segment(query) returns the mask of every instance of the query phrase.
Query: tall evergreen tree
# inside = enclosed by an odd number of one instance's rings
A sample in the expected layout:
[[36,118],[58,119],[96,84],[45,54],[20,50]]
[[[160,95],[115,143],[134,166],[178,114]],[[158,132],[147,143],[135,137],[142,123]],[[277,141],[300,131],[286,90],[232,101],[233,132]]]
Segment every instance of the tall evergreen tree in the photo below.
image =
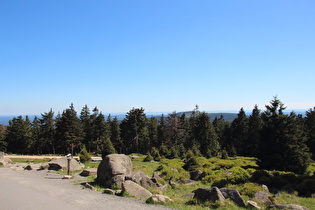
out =
[[41,141],[39,146],[41,149],[43,153],[50,154],[55,154],[56,152],[56,144],[57,146],[58,142],[56,142],[56,126],[54,117],[54,113],[51,108],[51,110],[48,112],[43,113],[45,114],[41,114],[42,118],[40,120],[40,124],[41,132],[40,139]]
[[313,109],[309,109],[306,113],[305,121],[305,125],[307,136],[307,144],[309,147],[312,154],[312,157],[314,161],[315,159],[315,106]]
[[264,124],[262,132],[259,157],[261,166],[268,169],[274,169],[278,170],[291,171],[302,174],[305,172],[310,160],[310,154],[306,145],[306,135],[300,120],[298,121],[296,116],[293,112],[289,116],[284,114],[285,106],[277,97],[275,97],[270,103],[272,104],[266,106],[266,110],[263,114]]
[[6,151],[7,143],[5,140],[6,132],[7,129],[6,126],[2,125],[0,125],[0,151],[4,152]]
[[150,148],[147,147],[148,143],[148,134],[146,126],[147,126],[147,119],[143,108],[133,108],[127,113],[125,118],[122,122],[121,126],[122,132],[122,136],[124,143],[126,146],[126,151],[127,153],[131,153],[135,152],[144,154],[148,152]]
[[80,120],[77,115],[77,113],[74,108],[73,104],[71,104],[69,108],[63,111],[61,117],[57,122],[57,126],[56,130],[57,138],[59,138],[61,142],[60,143],[58,149],[58,153],[63,153],[67,152],[70,153],[71,151],[71,145],[75,145],[74,151],[74,153],[79,152],[80,152],[82,137],[83,139],[83,134],[81,125]]
[[260,110],[259,110],[257,105],[255,105],[254,109],[253,109],[251,114],[248,119],[248,136],[246,150],[246,155],[257,157],[259,152],[260,143],[261,139],[260,140],[261,131],[263,126],[263,122],[261,117]]
[[248,147],[247,143],[248,135],[248,119],[245,112],[243,108],[241,108],[237,116],[238,117],[234,119],[231,125],[231,129],[232,141],[238,154],[242,155],[246,155],[248,152]]
[[110,141],[110,128],[108,124],[105,120],[105,116],[101,113],[100,113],[95,117],[97,118],[93,119],[92,124],[91,131],[92,129],[92,138],[90,147],[91,151],[93,151],[99,154],[101,154],[104,149],[105,149],[105,145],[109,143],[107,142]]
[[40,120],[36,115],[32,123],[32,138],[31,153],[34,154],[42,154],[41,136]]
[[215,156],[217,155],[220,148],[220,147],[216,133],[208,115],[204,112],[202,112],[199,116],[198,114],[196,121],[194,129],[193,127],[194,138],[199,142],[200,146],[200,150],[202,155],[209,158],[210,157]]
[[122,153],[124,153],[125,149],[124,147],[125,147],[122,140],[121,135],[121,131],[119,122],[117,117],[116,117],[112,120],[110,119],[110,115],[108,118],[108,122],[110,126],[110,131],[111,135],[110,139],[113,145],[117,152]]
[[22,154],[29,154],[30,150],[30,147],[32,143],[32,132],[31,123],[27,115],[25,121],[22,116],[18,116],[16,119],[14,116],[13,120],[9,121],[9,125],[7,129],[8,134],[7,132],[6,140],[8,144],[7,147],[7,151],[11,153]]
[[159,146],[158,137],[158,121],[155,117],[151,117],[148,121],[148,127],[150,143],[151,143],[150,148],[155,147],[157,148]]
[[90,110],[86,104],[82,109],[80,114],[80,118],[81,124],[83,131],[83,138],[82,143],[87,146],[90,138],[91,131],[90,133],[91,121]]

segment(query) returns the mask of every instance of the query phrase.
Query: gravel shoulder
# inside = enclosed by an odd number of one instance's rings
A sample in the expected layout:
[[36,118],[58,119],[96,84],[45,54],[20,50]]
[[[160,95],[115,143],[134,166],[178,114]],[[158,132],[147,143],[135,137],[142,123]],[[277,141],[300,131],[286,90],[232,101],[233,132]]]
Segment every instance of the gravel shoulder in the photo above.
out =
[[163,206],[157,205],[148,205],[143,201],[132,198],[122,197],[104,194],[84,188],[80,184],[76,184],[73,180],[62,179],[62,175],[51,173],[45,170],[41,171],[16,171],[9,168],[0,168],[0,201],[2,210],[9,210],[13,209],[17,210],[21,209],[26,210],[30,209],[35,210],[44,208],[47,210],[63,209],[72,210],[91,209],[95,210],[102,209],[118,209],[125,210],[158,209],[168,209]]

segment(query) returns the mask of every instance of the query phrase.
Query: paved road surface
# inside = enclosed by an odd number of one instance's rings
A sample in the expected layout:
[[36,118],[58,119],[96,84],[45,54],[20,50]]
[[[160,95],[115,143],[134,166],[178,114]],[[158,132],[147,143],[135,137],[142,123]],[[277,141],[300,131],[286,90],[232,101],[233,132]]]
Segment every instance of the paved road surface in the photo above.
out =
[[68,210],[85,210],[89,209],[93,210],[106,209],[136,210],[147,209],[149,210],[166,209],[165,207],[156,205],[147,205],[142,201],[131,198],[127,198],[103,194],[87,189],[86,189],[79,185],[75,185],[72,180],[61,179],[61,175],[56,174],[45,171],[17,171],[7,168],[0,168],[0,209],[3,210],[54,210],[59,210],[63,209]]

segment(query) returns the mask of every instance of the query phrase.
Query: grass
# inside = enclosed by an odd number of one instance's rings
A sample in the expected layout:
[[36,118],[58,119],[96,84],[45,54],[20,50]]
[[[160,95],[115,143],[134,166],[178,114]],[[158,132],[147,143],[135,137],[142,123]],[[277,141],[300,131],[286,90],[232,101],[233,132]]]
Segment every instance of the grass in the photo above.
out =
[[[174,188],[168,185],[168,190],[163,194],[175,200],[164,205],[172,209],[194,210],[215,209],[222,210],[233,210],[246,209],[236,206],[232,201],[228,200],[223,206],[218,203],[209,202],[201,203],[189,197],[183,197],[184,194],[189,193],[198,188],[209,188],[212,186],[219,186],[216,184],[221,184],[225,187],[238,189],[245,201],[251,200],[255,192],[263,190],[261,186],[250,181],[258,181],[262,185],[265,179],[271,185],[274,181],[278,182],[288,182],[293,179],[297,181],[303,178],[304,184],[299,187],[310,187],[313,181],[305,182],[305,180],[310,179],[314,176],[315,170],[315,163],[310,164],[307,171],[307,176],[301,176],[302,178],[288,172],[284,172],[259,170],[256,163],[256,159],[248,157],[235,157],[227,159],[213,158],[207,159],[203,157],[197,157],[198,169],[206,173],[204,180],[195,182],[189,185],[179,184]],[[172,178],[174,181],[189,178],[189,173],[182,168],[184,161],[179,159],[163,159],[159,162],[143,162],[145,156],[137,154],[132,154],[140,157],[132,159],[133,169],[133,173],[140,170],[150,177],[154,172],[158,172],[163,179],[161,183],[165,184]],[[310,209],[315,209],[315,202],[314,198],[297,196],[297,192],[289,193],[285,191],[279,191],[277,190],[273,192],[278,194],[274,197],[277,204],[294,204],[304,206]],[[47,162],[51,159],[29,159],[13,158],[12,162],[33,163],[40,163]],[[98,191],[103,192],[104,189],[95,183],[96,176],[89,176],[85,181],[95,187]],[[84,169],[91,168],[97,168],[100,162],[86,162]],[[147,189],[153,193],[162,193],[154,188]],[[66,174],[67,170],[62,170],[57,173]],[[71,172],[72,174],[81,172],[81,170]],[[252,180],[253,176],[257,176],[257,180]],[[259,205],[265,210],[266,206]]]
[[48,162],[52,159],[49,158],[37,159],[33,158],[35,159],[31,158],[11,158],[12,162],[15,163],[30,163],[35,164]]

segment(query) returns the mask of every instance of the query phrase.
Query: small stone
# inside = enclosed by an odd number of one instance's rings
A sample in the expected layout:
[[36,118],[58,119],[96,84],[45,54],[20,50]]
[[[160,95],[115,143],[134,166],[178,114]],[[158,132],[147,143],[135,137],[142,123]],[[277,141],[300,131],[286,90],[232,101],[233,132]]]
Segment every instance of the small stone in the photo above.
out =
[[116,192],[114,190],[107,188],[105,189],[104,189],[103,193],[105,194],[109,194],[114,195]]
[[74,178],[70,175],[65,175],[64,174],[63,179],[71,179]]
[[258,206],[256,202],[252,201],[247,201],[248,205],[249,208],[254,209],[260,209],[262,208]]
[[171,202],[175,201],[173,200],[168,197],[164,195],[153,195],[149,198],[148,198],[146,202],[149,203],[161,203]]

